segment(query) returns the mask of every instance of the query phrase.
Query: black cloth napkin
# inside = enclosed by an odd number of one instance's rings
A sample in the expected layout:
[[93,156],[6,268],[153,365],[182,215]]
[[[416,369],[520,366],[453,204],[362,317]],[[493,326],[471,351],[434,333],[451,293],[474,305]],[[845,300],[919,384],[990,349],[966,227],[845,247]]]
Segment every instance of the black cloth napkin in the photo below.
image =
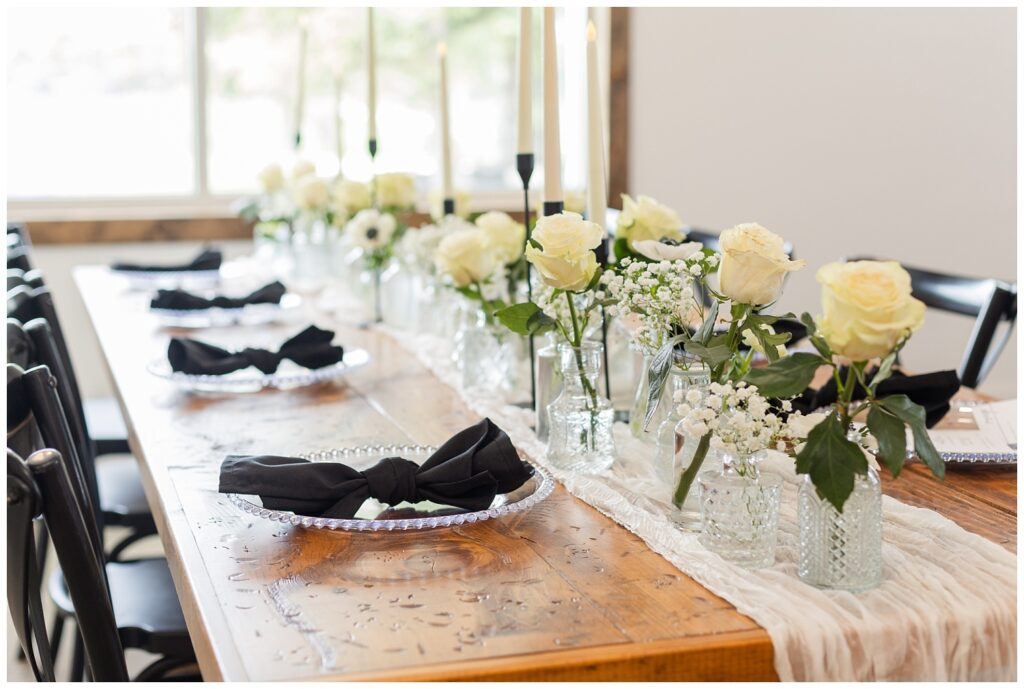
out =
[[521,486],[533,473],[533,468],[520,459],[507,434],[487,417],[476,424],[454,435],[420,466],[404,458],[388,457],[362,472],[340,463],[312,462],[306,459],[275,456],[229,456],[222,462],[218,492],[258,495],[266,509],[285,510],[308,516],[351,519],[366,499],[373,498],[392,506],[405,502],[415,503],[427,500],[472,511],[489,508],[497,494],[510,492]]
[[116,262],[111,265],[111,269],[117,271],[166,272],[201,271],[218,270],[222,262],[222,254],[220,250],[214,249],[205,249],[189,263],[173,265],[157,265],[137,264],[122,262]]
[[286,291],[285,287],[279,280],[262,287],[248,295],[241,297],[216,296],[211,298],[202,297],[183,290],[175,289],[160,289],[151,301],[151,308],[156,309],[183,310],[202,310],[211,308],[234,309],[242,308],[247,305],[279,303]]
[[342,361],[344,351],[341,346],[331,345],[335,332],[310,326],[283,343],[277,352],[249,347],[235,353],[201,341],[185,338],[172,338],[168,347],[168,359],[174,371],[190,374],[221,375],[252,366],[267,374],[275,372],[282,360],[289,359],[306,368],[317,369]]
[[[909,376],[895,369],[891,377],[881,382],[875,393],[879,397],[902,394],[906,395],[914,402],[924,407],[926,414],[926,425],[930,428],[945,416],[950,408],[950,400],[957,394],[961,385],[957,373],[951,370]],[[837,399],[837,386],[834,376],[818,390],[808,389],[799,397],[792,401],[793,409],[806,413],[810,413],[819,408],[834,404]],[[863,400],[866,396],[866,391],[858,382],[853,395],[853,400]],[[870,381],[875,371],[868,371],[866,378]],[[845,380],[845,369],[839,372]]]

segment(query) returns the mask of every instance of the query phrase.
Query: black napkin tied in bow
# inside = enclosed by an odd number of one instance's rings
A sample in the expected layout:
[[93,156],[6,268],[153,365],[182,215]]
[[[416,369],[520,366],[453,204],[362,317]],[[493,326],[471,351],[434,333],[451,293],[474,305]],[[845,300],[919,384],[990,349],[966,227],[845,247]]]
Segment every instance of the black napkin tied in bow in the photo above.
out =
[[202,297],[180,289],[160,289],[150,302],[151,309],[182,310],[203,310],[212,308],[231,309],[239,309],[248,305],[265,304],[279,304],[286,291],[285,286],[279,280],[262,287],[243,297],[229,297],[220,295],[210,298]]
[[138,264],[123,262],[116,262],[110,266],[113,271],[147,272],[172,272],[205,271],[219,270],[222,262],[222,254],[220,250],[214,249],[205,249],[189,263],[173,265],[156,265]]
[[314,462],[299,458],[275,456],[229,456],[222,462],[218,492],[258,495],[266,509],[290,511],[302,515],[350,520],[369,497],[390,505],[430,501],[473,511],[488,509],[497,494],[511,492],[525,483],[534,473],[533,467],[521,460],[507,434],[487,417],[450,438],[421,465],[400,457],[387,457],[362,472],[341,463]]
[[285,358],[309,369],[315,369],[334,364],[342,360],[344,353],[343,347],[331,344],[335,332],[310,326],[283,343],[277,352],[254,348],[232,352],[210,344],[187,338],[172,338],[168,346],[168,359],[174,371],[188,374],[207,375],[221,375],[252,366],[267,374],[274,373]]

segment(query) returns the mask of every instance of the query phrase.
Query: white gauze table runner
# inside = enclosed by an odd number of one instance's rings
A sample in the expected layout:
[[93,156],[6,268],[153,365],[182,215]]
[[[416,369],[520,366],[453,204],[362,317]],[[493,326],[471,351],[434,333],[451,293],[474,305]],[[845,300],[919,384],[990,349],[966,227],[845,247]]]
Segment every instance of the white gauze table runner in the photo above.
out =
[[970,533],[932,510],[917,508],[883,496],[883,583],[876,589],[859,594],[820,590],[800,582],[798,575],[797,477],[790,460],[781,455],[770,457],[763,466],[785,478],[775,566],[754,571],[737,567],[702,547],[696,535],[676,528],[670,520],[671,504],[649,497],[667,495],[671,489],[655,478],[651,448],[632,437],[626,424],[614,424],[618,458],[612,469],[599,476],[584,476],[555,469],[545,462],[545,447],[532,430],[533,411],[507,404],[489,392],[461,389],[461,375],[452,363],[450,341],[430,335],[384,329],[455,391],[476,414],[487,416],[507,432],[514,444],[551,472],[573,494],[633,532],[678,569],[755,620],[772,638],[776,672],[782,680],[830,681],[855,680],[1012,680],[1016,678],[1016,555],[982,537]]

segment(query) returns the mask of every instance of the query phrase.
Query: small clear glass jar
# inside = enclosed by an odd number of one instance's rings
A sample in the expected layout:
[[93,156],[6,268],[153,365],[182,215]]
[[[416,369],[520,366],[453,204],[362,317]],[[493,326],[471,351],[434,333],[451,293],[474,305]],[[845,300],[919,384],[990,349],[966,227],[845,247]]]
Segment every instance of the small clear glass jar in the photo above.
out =
[[707,392],[710,381],[710,372],[707,367],[695,364],[688,368],[672,367],[660,405],[665,407],[665,414],[659,425],[654,427],[655,455],[655,467],[658,478],[668,486],[670,491],[674,491],[681,467],[678,466],[677,455],[681,450],[682,439],[677,433],[677,427],[682,419],[677,410],[680,403],[676,399],[685,395],[691,389],[700,390],[703,399]]
[[557,398],[552,401],[548,409],[550,427],[548,445],[548,459],[557,468],[588,474],[600,473],[610,468],[615,461],[615,448],[612,429],[614,418],[614,411],[608,399],[600,395],[598,384],[603,355],[603,344],[586,340],[578,349],[566,343],[558,344],[558,360],[561,373],[562,389]]
[[826,499],[820,495],[808,476],[804,476],[798,492],[799,554],[798,575],[804,582],[819,588],[861,591],[876,587],[881,581],[882,573],[881,536],[882,502],[880,481],[876,470],[869,466],[867,473],[855,475],[853,491],[840,512]]
[[517,368],[519,356],[518,337],[499,324],[489,322],[481,308],[473,309],[467,306],[465,325],[461,335],[461,350],[460,359],[462,388],[467,389],[484,389],[503,397],[509,396],[515,388],[517,380]]
[[766,567],[774,563],[782,485],[782,478],[775,474],[761,474],[758,464],[764,457],[764,452],[747,455],[722,454],[723,468],[718,471],[704,471],[698,477],[702,521],[701,544],[725,559],[750,569]]
[[547,333],[543,337],[535,339],[535,359],[536,393],[535,407],[536,423],[536,436],[543,442],[548,442],[550,426],[548,411],[550,404],[560,393],[562,388],[561,373],[558,361],[558,346],[554,333]]

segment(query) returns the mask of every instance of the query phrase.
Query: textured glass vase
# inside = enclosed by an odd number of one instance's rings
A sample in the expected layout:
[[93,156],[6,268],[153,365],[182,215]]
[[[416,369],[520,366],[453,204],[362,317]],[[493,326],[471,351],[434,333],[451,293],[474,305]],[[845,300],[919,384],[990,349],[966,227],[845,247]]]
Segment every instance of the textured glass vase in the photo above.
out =
[[881,488],[877,472],[870,466],[866,475],[856,474],[853,491],[840,511],[820,495],[808,476],[804,476],[798,495],[799,547],[799,576],[804,582],[820,588],[862,591],[876,587],[880,583],[882,572],[881,539]]
[[660,404],[666,407],[664,416],[654,432],[655,440],[655,468],[657,477],[673,492],[681,469],[678,465],[677,456],[681,449],[682,439],[677,433],[677,426],[682,419],[677,412],[678,404],[675,400],[677,396],[684,396],[690,389],[698,389],[704,397],[710,383],[710,371],[704,366],[692,366],[687,369],[673,367]]
[[562,342],[558,346],[558,358],[563,389],[549,406],[548,411],[550,427],[548,445],[548,460],[557,468],[588,474],[600,473],[610,468],[615,460],[615,448],[612,431],[614,412],[610,402],[598,393],[598,382],[603,356],[603,346],[599,343],[587,341],[578,349]]
[[336,234],[322,220],[306,220],[300,219],[295,222],[288,246],[290,258],[289,288],[301,293],[315,293],[321,290],[333,273],[332,259],[333,251],[333,244]]
[[763,458],[763,453],[742,456],[722,453],[722,470],[702,472],[698,477],[702,523],[700,540],[703,545],[723,558],[746,568],[754,569],[769,566],[774,563],[779,511],[783,479],[775,474],[762,474],[757,465]]
[[418,304],[415,295],[416,275],[412,268],[397,258],[391,257],[383,268],[381,276],[381,304],[383,320],[388,325],[405,330],[412,329],[416,325]]
[[487,322],[481,309],[474,314],[467,314],[465,327],[461,339],[461,371],[462,387],[467,390],[485,390],[503,397],[509,395],[515,388],[519,355],[518,346],[518,338],[504,327],[494,323]]
[[[680,476],[693,462],[701,438],[686,434],[681,421],[676,426],[675,452],[672,469],[674,478],[667,486],[667,500],[674,506],[669,515],[674,524],[684,530],[698,532],[702,530],[702,520],[698,480],[693,480],[683,501],[678,506],[673,503]],[[698,476],[705,472],[721,471],[723,465],[723,459],[720,453],[713,448],[709,448],[698,472]]]

